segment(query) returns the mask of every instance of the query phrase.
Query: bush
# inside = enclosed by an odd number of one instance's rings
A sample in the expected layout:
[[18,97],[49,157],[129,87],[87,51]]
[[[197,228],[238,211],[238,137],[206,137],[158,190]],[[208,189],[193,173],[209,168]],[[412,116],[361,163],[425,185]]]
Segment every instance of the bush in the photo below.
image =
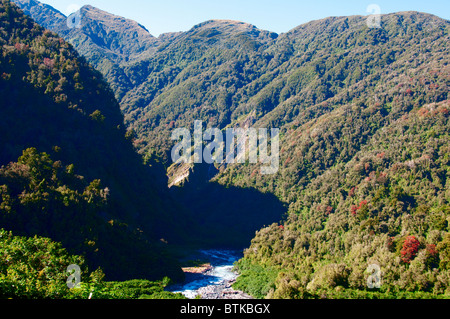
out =
[[246,260],[241,260],[237,265],[240,275],[237,280],[233,287],[234,289],[243,291],[249,294],[258,299],[263,299],[270,291],[275,289],[275,282],[278,275],[278,271],[276,269],[272,268],[267,269],[259,265],[254,265],[250,262]]
[[312,281],[308,284],[307,289],[314,292],[322,288],[334,288],[340,286],[346,288],[348,287],[348,283],[351,270],[344,264],[329,264],[322,267],[316,272]]
[[408,236],[404,242],[403,247],[401,251],[402,261],[405,263],[409,264],[416,256],[418,252],[420,247],[420,243],[415,236]]

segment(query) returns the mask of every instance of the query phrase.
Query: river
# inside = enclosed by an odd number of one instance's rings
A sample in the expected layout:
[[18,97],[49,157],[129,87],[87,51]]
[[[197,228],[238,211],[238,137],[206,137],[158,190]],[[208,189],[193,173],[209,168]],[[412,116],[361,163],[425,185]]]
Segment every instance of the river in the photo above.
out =
[[204,269],[200,273],[186,272],[186,279],[184,283],[169,287],[168,290],[173,292],[180,293],[190,299],[195,299],[198,295],[203,299],[251,299],[251,297],[242,292],[233,290],[231,286],[239,275],[233,270],[235,262],[242,258],[242,251],[228,250],[199,250],[196,258],[207,261],[211,266]]

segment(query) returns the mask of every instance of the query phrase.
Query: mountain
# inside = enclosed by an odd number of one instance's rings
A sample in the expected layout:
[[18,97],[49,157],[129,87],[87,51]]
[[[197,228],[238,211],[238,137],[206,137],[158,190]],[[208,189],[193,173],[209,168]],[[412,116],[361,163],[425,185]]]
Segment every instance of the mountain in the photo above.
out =
[[70,19],[60,12],[52,7],[33,0],[16,0],[15,3],[28,15],[32,17],[38,24],[59,34],[77,47],[79,52],[88,58],[94,66],[101,65],[101,60],[106,59],[118,64],[132,60],[156,45],[157,39],[151,35],[147,29],[133,20],[126,19],[106,12],[88,5],[81,8],[72,18],[80,22],[70,24]]
[[93,50],[89,47],[94,47],[102,53],[96,56],[88,57],[94,61],[96,57],[98,61],[95,65],[99,64],[101,59],[107,58],[118,64],[135,59],[141,54],[156,46],[158,40],[152,36],[147,29],[134,21],[110,14],[106,12],[90,6],[85,6],[79,10],[81,27],[79,28],[72,28],[62,33],[63,37],[66,33],[70,40],[76,46],[81,54],[88,54]]
[[[448,296],[448,281],[449,225],[448,178],[449,100],[427,104],[405,113],[402,117],[378,130],[348,161],[339,159],[328,169],[293,186],[291,196],[298,196],[291,202],[289,218],[281,224],[274,224],[259,231],[239,265],[242,276],[236,287],[260,297],[281,298],[432,298]],[[367,283],[373,273],[369,271],[370,265],[376,265],[381,283],[380,289],[369,289]],[[329,119],[338,123],[347,117],[348,124],[355,125],[357,114],[352,114],[349,108],[345,117]],[[313,126],[309,132],[318,134],[312,144],[312,150],[317,149],[315,144],[321,140],[318,126]],[[328,151],[316,156],[316,161],[324,163]],[[327,134],[338,134],[340,130],[331,126]],[[348,140],[357,139],[359,135],[348,134]],[[376,114],[369,112],[368,125],[372,125],[370,120]],[[322,118],[323,125],[331,125],[326,119]],[[311,176],[315,175],[313,170],[307,171]]]
[[149,161],[144,165],[143,160],[135,151],[127,135],[119,105],[101,74],[90,66],[71,46],[56,34],[42,28],[9,1],[3,0],[0,7],[0,123],[0,143],[2,150],[0,157],[0,181],[1,189],[0,226],[22,236],[45,236],[62,243],[70,252],[84,255],[91,268],[103,267],[108,279],[128,279],[132,278],[159,279],[166,275],[178,280],[182,275],[181,270],[160,239],[168,241],[179,238],[184,231],[174,223],[176,206],[167,192],[167,178],[156,162]]
[[264,74],[270,57],[265,51],[278,35],[258,29],[254,26],[242,22],[221,20],[214,20],[197,25],[189,31],[179,35],[168,44],[159,47],[158,52],[149,58],[127,66],[124,71],[132,81],[134,85],[120,101],[127,123],[134,129],[143,145],[139,147],[144,153],[155,149],[163,153],[166,158],[171,146],[167,144],[173,127],[193,127],[193,119],[202,120],[212,127],[224,128],[231,123],[234,110],[233,100],[240,89]]
[[[413,298],[445,295],[448,291],[445,279],[448,274],[448,192],[446,150],[448,115],[448,50],[449,22],[431,15],[417,12],[403,12],[382,16],[382,29],[368,29],[365,17],[334,17],[308,23],[279,36],[249,28],[244,31],[236,24],[226,33],[215,32],[223,22],[201,24],[177,38],[153,57],[126,68],[130,75],[139,74],[144,83],[129,92],[121,101],[127,122],[137,131],[143,151],[157,150],[167,155],[173,145],[166,143],[173,128],[184,127],[192,129],[193,120],[202,120],[210,126],[219,128],[245,126],[282,129],[280,171],[275,175],[259,175],[259,165],[233,165],[218,174],[212,181],[228,187],[254,189],[274,195],[289,206],[289,216],[281,225],[275,224],[257,233],[239,266],[242,274],[235,286],[258,297],[293,298],[397,297],[410,293]],[[368,269],[371,264],[379,265],[383,281],[382,290],[367,291]],[[166,67],[154,67],[156,59]]]
[[[260,30],[252,25],[240,21],[213,20],[202,23],[194,27],[190,31],[161,35],[157,40],[135,22],[117,17],[90,6],[85,6],[80,10],[81,28],[67,29],[67,21],[62,21],[58,18],[50,23],[55,26],[51,30],[58,33],[74,46],[95,67],[104,75],[114,91],[123,111],[127,126],[133,128],[138,135],[136,142],[142,154],[147,154],[153,149],[159,153],[163,152],[167,161],[167,141],[170,137],[167,127],[174,117],[179,117],[178,126],[190,123],[192,118],[182,119],[186,109],[198,109],[202,103],[206,105],[201,117],[214,120],[210,123],[224,128],[229,122],[228,100],[232,93],[224,91],[222,87],[228,87],[232,81],[238,86],[254,79],[255,75],[248,79],[235,78],[240,73],[260,69],[262,74],[269,56],[263,52],[267,47],[277,37],[276,33]],[[29,0],[14,1],[41,25],[47,24],[61,14],[47,14],[43,5],[30,5]],[[203,100],[195,106],[190,104],[189,91],[198,90],[198,98]],[[214,92],[221,90],[221,96],[208,94],[202,98],[202,94],[207,89]],[[241,72],[241,68],[249,61],[256,60],[257,64],[248,66]],[[204,69],[208,74],[206,78],[213,80],[205,82],[202,73]],[[160,116],[168,122],[159,123]],[[139,145],[142,140],[145,145]],[[208,87],[212,82],[213,88]],[[170,97],[165,101],[166,96]]]
[[148,52],[154,51],[161,41],[151,35],[146,28],[134,21],[108,13],[88,5],[83,7],[71,18],[79,21],[79,25],[68,23],[68,17],[52,7],[33,0],[16,0],[15,2],[25,13],[33,18],[37,23],[50,30],[57,33],[67,41],[74,45],[79,53],[86,57],[91,64],[105,76],[118,96],[123,94],[122,90],[130,85],[129,80],[124,74],[120,65],[129,61],[138,60]]
[[[368,28],[366,16],[332,17],[310,22],[279,35],[242,22],[222,20],[207,21],[185,32],[160,37],[161,43],[136,59],[114,66],[114,72],[102,71],[118,98],[127,126],[136,132],[135,146],[147,157],[160,156],[175,182],[185,178],[184,187],[172,187],[171,191],[194,216],[198,207],[202,219],[223,223],[228,212],[236,216],[254,214],[249,220],[257,220],[261,205],[277,212],[266,220],[275,220],[284,203],[288,208],[287,218],[259,230],[238,266],[241,274],[235,286],[259,298],[432,298],[449,296],[449,219],[448,138],[449,40],[450,22],[429,14],[417,12],[399,12],[381,16],[381,28]],[[233,165],[215,167],[171,165],[170,154],[173,144],[169,137],[175,128],[193,129],[194,120],[202,120],[207,126],[222,129],[232,127],[280,128],[280,171],[273,175],[260,175],[260,164]],[[381,275],[381,289],[367,287],[378,280]],[[241,197],[246,192],[254,201]],[[367,269],[378,269],[376,275]]]
[[[257,110],[266,114],[254,125],[280,127],[283,134],[279,175],[259,176],[255,166],[238,166],[217,177],[221,184],[255,188],[275,194],[289,205],[289,216],[285,222],[262,229],[253,240],[239,266],[243,274],[236,287],[260,297],[291,298],[433,298],[447,294],[449,220],[448,147],[449,36],[450,22],[430,15],[413,11],[382,16],[382,29],[368,29],[362,17],[333,18],[312,22],[279,37],[277,51],[288,46],[291,57],[268,85],[252,101],[264,101]],[[375,276],[368,270],[371,265],[378,267],[382,283],[380,289],[369,289],[367,281]]]
[[51,30],[55,30],[61,28],[62,25],[67,24],[67,18],[62,13],[55,9],[51,6],[34,0],[21,0],[16,2],[24,12],[26,14],[34,19],[35,21],[39,21],[39,24],[45,28]]
[[[132,184],[116,183],[117,193],[131,193],[140,197],[127,203],[128,207],[118,206],[122,203],[110,203],[121,217],[126,211],[132,214],[131,218],[138,220],[142,230],[148,231],[156,239],[164,239],[173,244],[194,244],[211,247],[218,246],[230,248],[241,248],[247,246],[257,229],[279,220],[286,208],[273,196],[252,190],[242,190],[240,195],[236,196],[236,192],[219,185],[203,195],[186,192],[167,191],[168,182],[164,172],[164,163],[155,159],[154,154],[141,152],[152,167],[150,176],[141,172],[137,177],[130,174],[126,178]],[[107,68],[103,73],[107,79],[117,66],[124,70],[128,64],[136,67],[135,72],[139,72],[139,67],[134,64],[116,61],[107,57],[111,47],[108,43],[117,43],[116,47],[122,47],[121,51],[141,50],[141,46],[127,38],[127,30],[135,29],[143,43],[145,34],[149,43],[154,39],[136,23],[104,12],[89,6],[81,8],[81,28],[75,28],[66,33],[66,24],[55,30],[59,32],[81,52],[85,52],[86,59],[99,69],[98,61],[93,57],[98,56],[102,63],[106,63],[113,69]],[[259,31],[250,25],[233,21],[208,21],[205,26],[199,25],[193,33],[195,36],[203,34],[212,26],[225,33],[232,31],[240,33],[245,31],[255,37],[265,38],[265,34],[259,36]],[[185,34],[169,34],[159,37],[168,41],[176,47],[180,44],[184,49]],[[131,160],[123,160],[128,164],[108,173],[119,182],[119,173],[123,179],[129,166],[140,167]],[[236,201],[234,210],[231,215],[226,208],[229,201],[240,197],[249,199],[244,203]],[[136,148],[140,138],[130,129],[125,134],[133,141]],[[30,11],[36,18],[47,20],[53,17],[35,13],[43,6],[39,6]],[[113,90],[118,87],[122,92],[130,89],[125,85],[115,86],[117,77],[113,77],[110,83]],[[223,38],[224,45],[233,46],[233,36],[227,36]],[[203,205],[199,206],[191,199],[200,195]],[[84,37],[88,39],[85,46],[74,39]],[[154,132],[155,139],[167,143],[163,136],[157,136],[158,132]],[[106,154],[101,157],[103,161],[114,157]],[[141,54],[154,56],[151,49]],[[222,193],[221,201],[216,198],[218,193]],[[17,1],[18,4],[29,10],[22,2]],[[153,208],[151,214],[145,213],[149,208]],[[119,56],[133,56],[130,52]],[[209,186],[200,183],[197,188]],[[108,183],[108,187],[113,186],[102,178],[103,182]],[[160,44],[158,51],[166,45]],[[137,79],[130,79],[137,84]],[[135,153],[136,159],[141,158]],[[211,207],[216,207],[211,213]],[[200,50],[197,54],[204,54]],[[100,45],[91,45],[95,42]],[[221,227],[226,224],[228,228]],[[196,168],[197,172],[203,171]],[[116,35],[120,30],[120,36]]]

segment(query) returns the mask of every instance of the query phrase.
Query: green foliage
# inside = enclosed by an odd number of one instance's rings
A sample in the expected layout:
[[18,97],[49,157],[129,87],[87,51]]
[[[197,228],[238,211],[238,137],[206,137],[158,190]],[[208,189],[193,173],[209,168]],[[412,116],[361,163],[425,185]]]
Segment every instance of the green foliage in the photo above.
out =
[[90,115],[91,119],[100,123],[103,123],[105,120],[105,116],[102,115],[101,111],[97,110],[95,111]]
[[[276,225],[259,231],[244,259],[252,260],[254,264],[295,274],[292,286],[299,295],[304,295],[304,291],[319,298],[323,295],[330,298],[353,297],[356,289],[362,292],[367,289],[366,281],[369,274],[365,271],[371,263],[381,263],[383,294],[373,294],[374,298],[423,298],[419,292],[424,292],[427,297],[448,297],[448,230],[447,226],[448,212],[448,179],[441,180],[449,170],[447,158],[449,122],[445,111],[448,106],[444,103],[439,103],[434,110],[434,115],[423,116],[423,108],[410,112],[407,120],[394,124],[379,132],[345,165],[339,164],[309,182],[299,193],[298,204],[291,204],[291,213],[282,230]],[[337,284],[328,268],[343,264],[347,268],[344,284]],[[281,297],[295,296],[297,293],[286,292],[286,283],[279,282],[273,296]],[[441,132],[431,139],[422,140],[420,135],[431,129]],[[332,213],[327,213],[326,206],[334,207]],[[359,214],[361,208],[365,209],[364,218]],[[406,149],[400,145],[410,145]],[[369,296],[365,293],[359,296]]]
[[242,290],[244,289],[253,296],[260,299],[265,297],[270,291],[274,289],[274,285],[278,272],[275,270],[268,269],[258,265],[253,265],[250,261],[242,260],[237,264],[237,268],[240,273],[239,281],[233,285],[233,288],[237,290]]
[[[38,235],[51,238],[60,242],[72,252],[85,256],[89,265],[109,269],[114,266],[116,272],[128,268],[127,272],[142,278],[148,276],[158,278],[159,269],[151,271],[139,267],[151,268],[155,265],[162,266],[171,274],[177,274],[177,264],[171,260],[168,255],[162,255],[161,247],[150,243],[136,231],[131,229],[119,220],[113,219],[106,221],[98,214],[108,207],[109,189],[101,187],[101,180],[95,180],[90,183],[86,182],[83,177],[74,174],[72,165],[64,167],[61,162],[54,162],[47,153],[38,153],[33,147],[24,151],[17,163],[10,163],[7,167],[0,167],[0,192],[2,200],[0,207],[0,225],[21,235],[32,236]],[[180,275],[173,279],[180,279]]]
[[186,299],[183,295],[179,294],[175,294],[164,291],[164,289],[167,285],[167,280],[159,282],[152,282],[144,280],[131,280],[133,281],[119,282],[111,282],[106,284],[105,288],[110,294],[113,299]]
[[167,275],[175,280],[184,277],[181,269],[162,243],[161,238],[173,243],[184,231],[172,221],[177,211],[170,197],[159,185],[168,185],[163,171],[151,166],[153,160],[144,165],[142,158],[127,138],[120,108],[109,86],[98,71],[94,70],[69,44],[57,35],[39,26],[8,0],[1,0],[0,5],[0,144],[0,226],[23,236],[44,236],[61,243],[72,253],[84,256],[90,268],[103,267],[107,280],[122,280],[140,278],[157,280]]
[[444,238],[437,246],[437,250],[439,251],[440,257],[440,263],[439,267],[443,269],[450,270],[450,233],[446,233]]
[[[165,37],[159,47],[146,52],[142,59],[111,67],[99,66],[120,101],[127,125],[137,133],[133,143],[143,154],[159,155],[169,165],[170,133],[177,127],[192,128],[194,120],[202,120],[210,126],[222,128],[229,126],[277,127],[281,129],[281,166],[278,174],[270,176],[258,175],[259,165],[232,165],[221,168],[214,181],[227,188],[255,189],[274,195],[289,206],[289,215],[281,227],[276,223],[259,231],[238,266],[242,274],[235,286],[258,297],[289,298],[447,298],[450,293],[449,245],[449,133],[449,22],[431,15],[413,12],[383,15],[383,28],[368,29],[365,17],[334,17],[308,23],[279,36],[252,26],[228,21],[208,21],[187,32]],[[33,84],[60,103],[65,103],[65,97],[57,92],[67,84],[62,77],[54,78],[47,71],[59,62],[52,56],[46,56],[33,70]],[[16,44],[9,40],[2,50],[6,65],[22,66],[23,52],[27,52],[27,42]],[[378,290],[367,289],[367,280],[370,275],[366,270],[372,263],[381,267],[382,287]],[[406,262],[401,261],[403,246],[408,236],[414,236],[421,245],[415,245]],[[4,212],[11,211],[11,196],[3,186],[2,193]],[[3,82],[12,81],[16,73],[5,67],[1,71]],[[66,77],[68,82],[82,78],[82,72],[78,76]],[[86,108],[86,114],[92,114],[93,110]],[[81,82],[77,87],[90,87]]]
[[[397,298],[447,297],[449,293],[447,261],[445,237],[448,231],[448,152],[449,133],[448,110],[448,37],[437,29],[422,33],[413,17],[420,18],[420,23],[427,24],[436,17],[406,13],[400,14],[412,33],[401,34],[390,25],[399,15],[385,16],[386,25],[379,31],[359,30],[357,18],[332,19],[314,22],[308,25],[321,28],[322,41],[297,38],[308,27],[300,28],[283,40],[308,44],[308,59],[316,65],[314,70],[321,75],[313,86],[320,89],[319,78],[328,78],[327,95],[315,100],[308,99],[305,86],[293,95],[290,100],[279,103],[268,117],[262,117],[256,125],[266,126],[279,125],[285,133],[282,141],[280,173],[273,176],[251,176],[256,167],[232,166],[216,178],[225,185],[239,185],[277,194],[279,198],[290,205],[290,213],[282,228],[273,225],[258,232],[244,258],[272,273],[274,268],[284,275],[275,282],[276,290],[266,296],[278,298]],[[382,289],[379,293],[367,290],[368,266],[373,263],[381,264]],[[369,36],[368,32],[379,32],[389,36],[374,46],[366,41],[351,43],[356,35]],[[426,42],[432,41],[437,47],[426,58],[413,40],[413,34]],[[339,47],[349,52],[344,59],[346,66],[340,69],[332,62],[341,55],[335,52],[338,42],[347,36],[347,43]],[[345,72],[351,73],[356,64],[363,65],[367,70],[360,75],[364,79],[351,84]],[[389,51],[394,48],[397,52],[384,62],[379,60],[379,50]],[[414,236],[421,245],[403,247],[408,236]],[[418,68],[412,73],[402,61],[411,61],[413,56]],[[344,27],[345,33],[331,33],[337,25]],[[245,283],[252,281],[247,277],[239,286],[246,292]],[[398,40],[409,43],[399,51]],[[389,63],[391,77],[385,73],[385,63]],[[449,23],[438,19],[445,29]],[[352,29],[354,34],[343,35]],[[311,37],[318,37],[313,31]]]
[[[70,293],[66,283],[68,276],[66,272],[67,267],[72,264],[79,265],[82,269],[82,274],[86,274],[87,269],[84,267],[84,259],[79,256],[69,255],[65,249],[59,244],[54,242],[47,238],[37,237],[29,238],[13,236],[13,234],[4,230],[0,230],[0,254],[2,257],[0,260],[0,298],[4,299],[9,298],[32,299],[58,299],[70,297]],[[87,279],[86,275],[82,276],[83,281]]]
[[[83,257],[69,254],[61,245],[48,238],[36,236],[32,238],[14,236],[11,232],[0,229],[0,280],[0,299],[128,299],[183,299],[184,296],[164,291],[170,280],[166,279],[156,282],[152,282],[145,280],[136,280],[121,282],[105,282],[103,272],[99,269],[90,273]],[[69,265],[77,265],[81,267],[80,285],[70,290],[67,285],[69,274],[66,270]]]

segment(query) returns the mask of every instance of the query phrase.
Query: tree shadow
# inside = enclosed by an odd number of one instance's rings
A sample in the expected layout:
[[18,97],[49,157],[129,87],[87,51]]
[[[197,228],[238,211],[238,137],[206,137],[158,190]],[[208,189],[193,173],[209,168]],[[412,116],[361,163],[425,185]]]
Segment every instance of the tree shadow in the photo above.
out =
[[[161,237],[170,241],[172,237],[186,237],[183,228],[174,223],[175,214],[179,214],[167,192],[167,177],[163,168],[143,164],[142,157],[134,149],[132,143],[125,138],[125,128],[116,126],[122,119],[118,105],[108,105],[108,94],[86,100],[86,104],[92,104],[108,116],[105,121],[95,121],[89,115],[90,111],[84,112],[79,111],[86,105],[80,105],[80,109],[76,109],[63,102],[58,103],[41,89],[22,80],[24,72],[12,72],[11,80],[0,82],[0,167],[16,161],[25,149],[33,147],[39,151],[48,153],[55,162],[61,161],[63,171],[70,164],[74,164],[76,179],[70,186],[80,192],[94,179],[101,179],[101,187],[109,189],[108,205],[97,209],[95,216],[87,215],[85,211],[77,211],[76,219],[68,213],[73,211],[73,207],[61,208],[54,203],[49,206],[48,210],[39,215],[38,222],[28,216],[19,213],[13,217],[26,222],[11,222],[8,229],[18,235],[32,237],[36,235],[47,237],[61,243],[70,253],[81,254],[85,256],[90,269],[103,268],[109,280],[144,279],[158,279],[168,275],[173,279],[182,278],[182,272],[177,263],[167,252],[166,246],[160,242]],[[95,242],[99,249],[95,251],[87,247],[85,233],[75,231],[86,226],[87,222],[77,222],[81,220],[93,223],[90,232],[98,238]],[[46,216],[55,216],[54,223],[47,222]],[[28,66],[28,58],[19,64]],[[5,226],[0,217],[0,228]],[[73,233],[77,236],[68,236]],[[113,224],[107,222],[114,220]]]
[[171,191],[173,196],[184,209],[189,217],[185,225],[190,234],[185,243],[205,248],[242,249],[249,246],[257,231],[266,226],[279,222],[287,211],[287,207],[274,194],[265,194],[255,189],[234,187],[226,187],[214,182],[209,182],[211,171],[207,164],[196,166],[193,175],[189,177],[189,181],[182,187],[173,187]]

